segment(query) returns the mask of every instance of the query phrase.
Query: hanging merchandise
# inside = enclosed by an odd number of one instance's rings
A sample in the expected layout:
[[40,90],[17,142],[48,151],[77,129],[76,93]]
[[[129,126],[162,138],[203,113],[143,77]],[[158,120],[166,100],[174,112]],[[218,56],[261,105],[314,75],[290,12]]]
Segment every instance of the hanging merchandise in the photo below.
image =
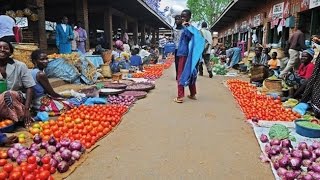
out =
[[289,16],[285,21],[285,27],[292,28],[295,26],[295,17],[293,16]]
[[283,31],[283,26],[285,26],[285,20],[283,19],[282,18],[279,22],[279,23],[277,28],[278,34]]

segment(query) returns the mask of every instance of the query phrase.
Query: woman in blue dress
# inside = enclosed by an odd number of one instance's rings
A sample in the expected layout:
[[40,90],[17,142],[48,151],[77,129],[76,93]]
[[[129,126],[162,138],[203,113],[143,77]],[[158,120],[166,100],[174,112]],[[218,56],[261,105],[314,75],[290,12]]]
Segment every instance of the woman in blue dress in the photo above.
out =
[[70,25],[68,25],[68,18],[64,16],[62,19],[62,20],[61,24],[57,24],[56,29],[56,45],[59,50],[59,53],[62,54],[69,54],[72,52],[71,43],[74,37],[73,32],[73,31]]

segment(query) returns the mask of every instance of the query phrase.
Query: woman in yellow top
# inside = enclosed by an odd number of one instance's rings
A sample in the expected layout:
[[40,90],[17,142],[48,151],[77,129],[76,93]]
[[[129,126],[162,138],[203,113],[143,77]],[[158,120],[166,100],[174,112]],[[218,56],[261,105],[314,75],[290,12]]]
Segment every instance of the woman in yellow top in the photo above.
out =
[[277,59],[277,52],[273,52],[272,55],[272,57],[268,62],[269,69],[274,70],[279,70],[280,68],[280,61],[281,60]]

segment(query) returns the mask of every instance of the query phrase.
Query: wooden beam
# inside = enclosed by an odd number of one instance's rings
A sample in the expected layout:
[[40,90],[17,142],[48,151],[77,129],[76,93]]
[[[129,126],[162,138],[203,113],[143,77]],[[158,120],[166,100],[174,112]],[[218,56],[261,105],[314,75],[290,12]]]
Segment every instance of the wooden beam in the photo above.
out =
[[112,49],[112,27],[113,29],[112,24],[112,15],[111,10],[108,6],[108,8],[105,8],[104,13],[104,31],[105,39],[109,46],[107,47],[111,49]]

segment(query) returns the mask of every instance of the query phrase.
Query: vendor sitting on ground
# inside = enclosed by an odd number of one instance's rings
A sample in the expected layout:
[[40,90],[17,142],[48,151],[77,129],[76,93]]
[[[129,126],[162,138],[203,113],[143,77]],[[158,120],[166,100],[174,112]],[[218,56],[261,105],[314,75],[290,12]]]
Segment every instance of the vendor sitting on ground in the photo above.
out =
[[300,98],[305,89],[309,79],[310,79],[314,70],[315,66],[312,62],[313,58],[315,53],[313,49],[307,49],[302,52],[301,60],[302,64],[299,67],[297,72],[289,72],[285,79],[286,84],[290,86],[293,86],[296,91],[293,97],[296,98]]
[[[314,70],[310,79],[309,79],[304,92],[302,96],[301,102],[306,103],[308,103],[310,100],[310,103],[315,114],[316,118],[320,119],[320,56],[318,55],[315,66],[314,65]],[[319,43],[320,45],[320,42]]]
[[149,64],[150,60],[150,56],[151,54],[147,49],[149,48],[146,46],[142,46],[142,48],[139,53],[139,55],[142,59],[143,60],[143,64]]
[[48,78],[43,70],[47,67],[48,63],[48,59],[47,54],[40,50],[34,50],[31,55],[32,61],[35,65],[34,69],[32,69],[31,73],[34,80],[36,84],[37,85],[33,86],[34,93],[33,108],[38,111],[43,111],[47,112],[51,116],[55,116],[59,115],[72,108],[74,106],[68,102],[64,100],[60,94],[56,93],[50,84]]
[[22,120],[27,128],[31,123],[32,119],[30,115],[30,108],[32,97],[33,92],[32,87],[36,85],[27,67],[24,63],[15,60],[9,57],[13,54],[14,48],[10,42],[0,39],[0,79],[5,80],[7,85],[7,91],[0,93],[0,119],[9,119],[17,122]]
[[115,43],[114,48],[115,48],[112,52],[112,59],[117,61],[122,60],[124,59],[123,55],[124,51],[123,42],[121,40],[117,40]]
[[227,50],[226,51],[226,57],[230,60],[227,63],[228,68],[236,68],[236,67],[241,60],[241,48],[237,47],[232,47],[234,48],[231,48]]
[[280,61],[277,57],[277,52],[273,52],[272,54],[272,58],[268,61],[269,69],[274,70],[278,70],[280,69],[280,65],[281,65]]
[[138,67],[141,72],[143,69],[142,63],[143,65],[142,58],[137,54],[139,53],[139,49],[138,48],[134,48],[136,49],[133,49],[131,54],[133,55],[130,57],[130,65],[136,67]]
[[267,57],[268,62],[270,60],[271,60],[272,57],[269,55],[270,51],[270,48],[266,48],[268,47],[264,48],[263,47],[262,53],[266,55]]
[[268,58],[266,54],[264,53],[262,53],[263,48],[261,47],[256,47],[255,50],[255,55],[252,61],[252,65],[255,66],[263,66],[267,67],[268,65]]

